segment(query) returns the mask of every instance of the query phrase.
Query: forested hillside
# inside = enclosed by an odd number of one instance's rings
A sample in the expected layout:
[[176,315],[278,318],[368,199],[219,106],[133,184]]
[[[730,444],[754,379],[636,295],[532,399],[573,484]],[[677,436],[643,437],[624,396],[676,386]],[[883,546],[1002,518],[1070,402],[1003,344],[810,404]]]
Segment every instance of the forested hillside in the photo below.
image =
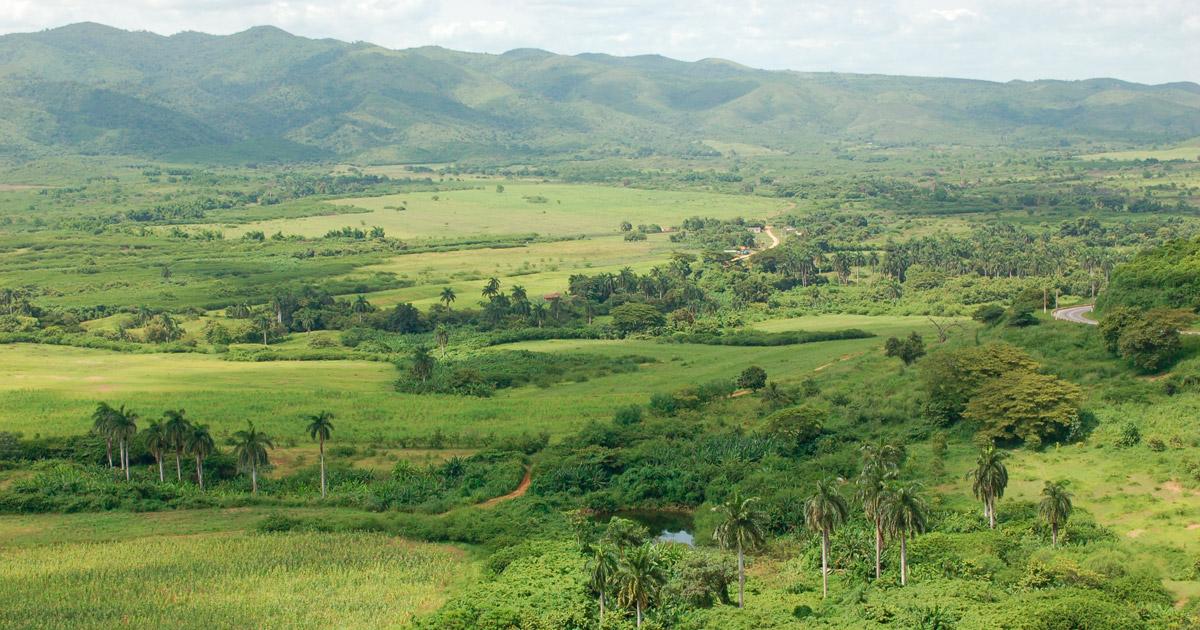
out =
[[500,55],[470,54],[431,47],[396,51],[369,44],[300,38],[267,26],[224,37],[188,32],[167,37],[86,23],[35,33],[0,36],[0,153],[12,161],[69,153],[183,157],[205,161],[289,160],[334,154],[376,162],[530,158],[716,154],[719,143],[731,142],[785,152],[803,151],[832,142],[998,144],[1052,146],[1101,141],[1159,142],[1200,136],[1200,87],[1190,82],[1149,86],[1106,79],[999,83],[948,79],[761,71],[714,59],[690,63],[654,56],[622,58],[596,54],[564,56],[538,50],[516,50]]

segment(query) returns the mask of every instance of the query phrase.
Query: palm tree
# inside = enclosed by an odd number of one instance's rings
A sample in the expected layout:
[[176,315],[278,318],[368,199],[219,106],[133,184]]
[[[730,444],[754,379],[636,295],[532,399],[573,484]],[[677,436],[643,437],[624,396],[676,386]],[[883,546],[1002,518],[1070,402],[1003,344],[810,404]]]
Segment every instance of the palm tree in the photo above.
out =
[[128,482],[130,478],[129,446],[132,439],[137,433],[136,420],[140,417],[133,410],[127,410],[123,404],[113,415],[112,431],[119,443],[122,467]]
[[164,482],[163,460],[164,452],[171,444],[171,440],[165,425],[159,420],[151,420],[148,426],[143,432],[143,442],[146,448],[151,451],[156,460],[160,477],[160,483]]
[[997,499],[1002,498],[1008,482],[1008,473],[1003,461],[1007,454],[997,450],[994,445],[988,445],[981,450],[977,458],[976,468],[968,472],[964,478],[972,479],[972,491],[975,497],[984,503],[984,514],[993,530],[995,526],[995,507]]
[[262,332],[264,346],[268,346],[268,332],[277,325],[274,314],[267,310],[261,310],[253,315],[253,319]]
[[308,308],[303,308],[295,313],[296,319],[306,331],[306,335],[311,335],[312,328],[313,328],[317,321],[317,313]]
[[714,530],[713,539],[723,550],[736,547],[738,556],[739,588],[738,607],[744,607],[744,551],[756,549],[765,539],[764,515],[757,507],[758,497],[744,498],[736,491],[730,501],[713,508],[712,510],[721,514],[722,520]]
[[484,298],[490,298],[499,294],[500,282],[496,277],[491,277],[481,292]]
[[517,285],[512,288],[510,293],[511,299],[515,302],[519,302],[527,299],[528,295],[526,290],[522,285]]
[[588,586],[599,595],[599,624],[602,628],[605,609],[606,595],[617,573],[619,559],[618,554],[606,543],[600,542],[592,545],[592,554],[587,563],[587,568],[589,576]]
[[864,466],[864,472],[870,469],[885,472],[897,472],[906,455],[904,449],[889,442],[881,436],[878,441],[874,443],[864,444],[860,449]]
[[820,532],[822,539],[822,563],[823,597],[827,597],[828,556],[830,548],[830,534],[839,525],[845,522],[849,511],[848,503],[841,495],[837,487],[841,480],[830,477],[818,482],[816,491],[805,501],[804,514],[806,523],[812,530]]
[[319,445],[321,468],[321,485],[322,497],[326,498],[326,475],[324,449],[324,443],[329,439],[334,428],[331,421],[334,417],[332,413],[323,410],[317,414],[307,416],[309,423],[306,430],[310,434],[310,439],[318,439]]
[[891,535],[900,537],[901,545],[901,580],[902,586],[906,585],[907,563],[907,537],[910,533],[914,535],[925,532],[927,526],[926,515],[928,509],[926,504],[919,494],[920,485],[914,482],[905,485],[893,484],[885,494],[880,506],[886,527]]
[[412,351],[412,365],[411,370],[413,375],[421,379],[423,384],[433,375],[435,360],[430,354],[428,349],[423,346],[417,346]]
[[1056,484],[1046,480],[1042,494],[1043,498],[1038,507],[1039,516],[1051,526],[1052,538],[1052,547],[1056,547],[1059,528],[1066,524],[1073,510],[1072,495],[1066,488],[1066,482]]
[[858,490],[855,497],[862,505],[866,516],[872,521],[875,532],[875,575],[877,580],[881,578],[881,553],[884,542],[884,525],[881,504],[886,499],[888,482],[893,479],[895,473],[868,466],[865,466],[857,481]]
[[215,452],[216,446],[206,424],[193,425],[185,441],[185,449],[195,457],[197,469],[197,476],[199,487],[203,489],[204,478],[203,473],[203,459]]
[[249,422],[247,430],[238,430],[234,435],[235,442],[234,453],[238,460],[239,466],[243,468],[249,467],[252,475],[252,483],[253,495],[257,497],[257,469],[268,462],[267,450],[273,448],[273,444],[269,437],[255,429],[253,423]]
[[441,352],[441,358],[445,360],[447,342],[449,338],[448,331],[443,325],[439,324],[435,329],[434,333],[435,341],[439,345]]
[[643,618],[643,612],[656,597],[667,580],[667,575],[661,559],[658,546],[646,543],[628,551],[618,564],[617,582],[618,588],[617,595],[618,603],[623,606],[633,606],[636,611],[636,624],[639,629]]
[[363,296],[359,295],[356,300],[351,304],[351,311],[357,314],[358,323],[362,323],[363,314],[369,312],[371,308],[369,301]]
[[449,312],[450,309],[450,305],[455,301],[457,296],[451,287],[447,286],[442,289],[439,299],[446,307]]
[[164,427],[170,444],[174,451],[177,467],[177,480],[182,481],[181,466],[181,459],[186,437],[190,432],[192,426],[184,417],[185,412],[182,408],[178,410],[167,410],[162,414],[165,421]]
[[248,303],[242,302],[228,309],[227,313],[230,317],[238,319],[248,319],[251,315],[252,311]]
[[106,443],[106,450],[109,468],[113,468],[112,448],[112,444],[115,434],[113,430],[113,423],[115,415],[115,410],[107,402],[100,402],[92,416],[93,420],[92,432],[98,435],[104,436]]

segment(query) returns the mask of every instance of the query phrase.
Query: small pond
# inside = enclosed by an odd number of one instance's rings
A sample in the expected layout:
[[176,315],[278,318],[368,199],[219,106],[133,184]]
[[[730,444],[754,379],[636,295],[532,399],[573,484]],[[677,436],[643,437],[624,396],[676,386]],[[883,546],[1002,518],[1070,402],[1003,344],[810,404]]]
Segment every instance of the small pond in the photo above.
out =
[[593,517],[600,522],[606,522],[615,517],[624,518],[638,523],[648,528],[658,541],[679,543],[694,547],[695,542],[693,534],[694,522],[691,514],[684,512],[645,510],[631,510],[600,514]]

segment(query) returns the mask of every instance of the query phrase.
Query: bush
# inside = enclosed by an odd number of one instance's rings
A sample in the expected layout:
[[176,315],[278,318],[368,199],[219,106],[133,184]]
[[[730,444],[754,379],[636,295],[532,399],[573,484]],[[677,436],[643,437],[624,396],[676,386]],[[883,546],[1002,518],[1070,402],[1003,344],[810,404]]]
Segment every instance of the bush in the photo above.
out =
[[972,319],[981,323],[988,325],[994,325],[1000,321],[1003,317],[1005,312],[1003,308],[994,304],[983,305],[976,309],[972,315]]
[[737,386],[745,389],[749,389],[756,392],[766,385],[767,377],[766,371],[757,366],[750,366],[743,371],[739,376],[737,380]]

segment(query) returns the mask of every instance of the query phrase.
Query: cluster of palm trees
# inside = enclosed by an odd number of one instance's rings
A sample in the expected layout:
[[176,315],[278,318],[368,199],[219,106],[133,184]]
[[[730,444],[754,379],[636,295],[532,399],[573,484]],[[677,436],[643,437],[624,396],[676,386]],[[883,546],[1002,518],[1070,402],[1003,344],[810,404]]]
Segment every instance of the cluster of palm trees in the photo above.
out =
[[[165,481],[163,461],[167,451],[174,452],[177,471],[177,481],[182,481],[182,456],[187,453],[195,458],[198,484],[203,488],[203,460],[217,450],[207,424],[194,424],[185,419],[183,410],[167,410],[161,419],[152,420],[142,433],[143,445],[155,456],[161,482]],[[130,478],[129,450],[133,439],[139,432],[137,424],[140,415],[122,405],[117,409],[105,402],[100,402],[93,414],[92,432],[105,438],[109,466],[113,468],[112,449],[114,442],[118,446],[119,464],[128,481]]]
[[[140,433],[143,446],[155,457],[160,483],[165,482],[164,460],[173,453],[176,466],[177,481],[182,482],[182,461],[185,454],[194,458],[198,485],[204,488],[204,460],[218,451],[208,425],[193,423],[186,419],[184,409],[164,411],[161,419],[152,419]],[[131,479],[130,447],[135,436],[140,435],[137,423],[140,415],[124,406],[114,407],[105,402],[100,402],[93,414],[92,432],[105,439],[109,468],[119,466],[127,481]],[[246,429],[234,432],[234,454],[241,469],[251,473],[253,495],[257,496],[259,468],[268,463],[268,451],[274,447],[273,440],[250,422]],[[308,423],[304,431],[319,444],[322,498],[327,495],[327,485],[324,444],[332,437],[334,416],[328,410],[302,417]],[[113,462],[113,445],[117,448],[118,465]]]
[[618,606],[635,610],[636,624],[640,628],[646,611],[659,597],[668,579],[667,563],[663,545],[650,542],[633,545],[632,541],[618,536],[605,538],[591,546],[587,564],[588,586],[599,596],[599,623],[602,628],[608,597],[613,595]]

